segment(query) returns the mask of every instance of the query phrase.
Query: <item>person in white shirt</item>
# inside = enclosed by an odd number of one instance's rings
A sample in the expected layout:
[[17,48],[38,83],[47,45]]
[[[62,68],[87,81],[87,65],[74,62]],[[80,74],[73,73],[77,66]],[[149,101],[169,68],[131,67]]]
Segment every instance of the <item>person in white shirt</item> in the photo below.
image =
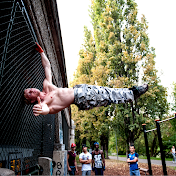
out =
[[79,162],[82,163],[82,171],[81,169],[82,173],[82,176],[89,175],[91,175],[91,164],[90,164],[92,161],[92,155],[87,151],[87,147],[84,143],[82,146],[82,148],[83,152],[79,155]]
[[171,151],[171,152],[173,156],[173,163],[176,163],[176,155],[175,146],[172,146]]

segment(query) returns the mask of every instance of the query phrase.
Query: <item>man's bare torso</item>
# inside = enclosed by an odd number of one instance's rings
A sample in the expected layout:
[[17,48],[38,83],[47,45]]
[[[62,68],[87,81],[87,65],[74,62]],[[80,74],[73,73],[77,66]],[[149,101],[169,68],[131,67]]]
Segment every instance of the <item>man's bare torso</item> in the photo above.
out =
[[50,83],[45,79],[43,83],[43,88],[42,93],[44,93],[44,97],[40,96],[41,100],[41,105],[46,103],[50,110],[49,114],[54,114],[62,110],[67,107],[71,104],[74,103],[74,89],[72,88],[59,88],[54,85],[51,83]]

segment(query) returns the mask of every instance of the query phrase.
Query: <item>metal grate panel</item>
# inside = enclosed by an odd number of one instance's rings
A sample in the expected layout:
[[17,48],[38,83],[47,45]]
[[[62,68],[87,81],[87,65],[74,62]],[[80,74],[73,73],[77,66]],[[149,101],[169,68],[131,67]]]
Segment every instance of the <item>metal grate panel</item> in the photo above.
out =
[[23,90],[29,87],[35,87],[42,90],[43,82],[45,77],[39,53],[35,51],[35,42],[37,40],[22,1],[12,0],[14,1],[0,1],[0,53],[1,60],[0,73],[1,110],[0,113],[0,167],[5,167],[14,170],[18,174],[26,174],[30,172],[38,162],[38,156],[42,155],[45,156],[52,157],[54,141],[54,123],[55,115],[40,116],[36,117],[32,114],[32,105],[25,105],[23,98]]

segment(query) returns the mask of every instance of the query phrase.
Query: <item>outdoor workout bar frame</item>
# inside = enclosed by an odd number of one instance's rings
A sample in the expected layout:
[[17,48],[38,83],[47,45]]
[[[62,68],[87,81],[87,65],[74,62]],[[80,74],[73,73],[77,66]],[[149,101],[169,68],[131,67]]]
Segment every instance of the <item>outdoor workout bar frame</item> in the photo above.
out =
[[159,144],[160,146],[161,158],[162,162],[163,170],[164,175],[167,175],[167,172],[165,160],[165,154],[163,150],[162,137],[161,139],[160,125],[159,125],[160,123],[174,119],[176,119],[176,114],[175,112],[175,116],[171,118],[166,119],[161,121],[159,119],[155,120],[156,124],[156,127],[158,127],[150,130],[146,130],[146,124],[142,124],[143,128],[145,141],[146,149],[146,153],[148,162],[149,174],[152,175],[151,161],[150,158],[148,143],[147,134],[149,132],[157,130]]

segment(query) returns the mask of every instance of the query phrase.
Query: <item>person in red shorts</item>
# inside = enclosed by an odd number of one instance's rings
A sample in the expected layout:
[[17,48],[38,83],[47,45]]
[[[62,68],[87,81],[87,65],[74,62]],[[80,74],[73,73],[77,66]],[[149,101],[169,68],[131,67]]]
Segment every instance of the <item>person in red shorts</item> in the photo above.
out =
[[75,151],[76,145],[77,144],[73,143],[71,145],[71,151],[68,151],[67,158],[67,164],[69,175],[75,175],[75,172],[77,175],[78,172],[76,159],[76,155]]

